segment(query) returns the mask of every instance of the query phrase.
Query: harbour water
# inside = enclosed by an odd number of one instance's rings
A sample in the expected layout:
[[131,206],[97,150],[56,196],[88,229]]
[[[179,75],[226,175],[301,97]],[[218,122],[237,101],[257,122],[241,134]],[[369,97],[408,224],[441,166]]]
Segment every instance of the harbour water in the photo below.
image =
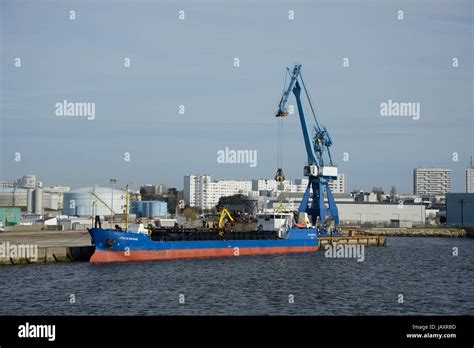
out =
[[474,239],[462,238],[426,238],[390,237],[386,247],[369,247],[364,250],[364,262],[358,262],[356,258],[327,258],[323,249],[317,253],[293,255],[284,255],[118,264],[71,263],[0,267],[0,315],[390,315],[474,315],[474,277]]

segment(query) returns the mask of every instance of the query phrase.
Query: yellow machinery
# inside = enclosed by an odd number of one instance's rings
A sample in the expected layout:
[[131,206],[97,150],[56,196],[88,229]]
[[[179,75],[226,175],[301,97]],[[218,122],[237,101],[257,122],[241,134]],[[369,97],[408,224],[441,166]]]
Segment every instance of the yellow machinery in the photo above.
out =
[[234,220],[229,211],[225,208],[224,207],[220,215],[218,226],[218,234],[221,239],[223,239],[225,231],[225,224],[224,220],[227,215],[227,217],[228,219],[233,222]]
[[233,222],[234,220],[229,211],[225,208],[224,207],[220,215],[218,226],[219,229],[223,229],[225,227],[224,218],[227,216],[229,220]]

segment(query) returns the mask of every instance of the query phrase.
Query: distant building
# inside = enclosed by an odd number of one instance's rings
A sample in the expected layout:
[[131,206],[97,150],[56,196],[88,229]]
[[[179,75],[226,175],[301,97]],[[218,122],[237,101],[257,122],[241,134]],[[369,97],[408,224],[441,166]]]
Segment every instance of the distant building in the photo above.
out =
[[[338,174],[336,180],[332,180],[329,184],[332,193],[346,193],[347,183],[347,179],[345,174]],[[299,178],[294,180],[294,184],[296,190],[291,192],[303,192],[306,190],[308,183],[309,179],[307,178]]]
[[47,186],[49,187],[44,187],[43,190],[45,194],[50,196],[49,205],[48,202],[43,203],[45,207],[54,210],[59,210],[63,209],[63,197],[65,192],[69,192],[70,191],[70,187],[62,186]]
[[0,207],[27,207],[27,189],[17,188],[0,188]]
[[59,210],[59,197],[57,193],[53,192],[49,192],[40,187],[34,189],[28,188],[19,188],[16,187],[12,188],[0,188],[0,207],[18,207],[25,211],[28,214],[42,215],[45,210]]
[[[307,187],[309,179],[307,178],[297,178],[293,180],[286,179],[283,183],[283,192],[304,192]],[[273,179],[253,179],[252,182],[252,191],[280,191],[280,185]],[[345,174],[338,174],[337,180],[332,180],[329,185],[332,193],[346,193],[347,182]]]
[[450,193],[446,195],[446,224],[453,226],[465,226],[474,227],[474,193]]
[[338,174],[337,179],[330,182],[331,191],[334,193],[346,193],[347,185],[347,176],[344,174]]
[[29,188],[33,189],[37,187],[38,186],[39,187],[43,186],[37,180],[36,175],[24,175],[23,177],[17,180],[17,186],[23,188]]
[[150,185],[152,184],[147,184],[145,185],[140,187],[140,192],[145,192],[145,194],[157,195],[161,195],[165,194],[165,186],[160,184]]
[[413,190],[414,194],[421,196],[428,196],[443,195],[447,193],[451,192],[452,184],[452,173],[451,169],[443,168],[415,168],[413,172]]
[[6,181],[0,181],[0,206],[8,206],[25,207],[27,214],[41,215],[46,210],[58,210],[62,209],[63,193],[69,191],[70,187],[58,186],[43,187],[42,182],[38,181],[35,175],[26,175],[16,180]]
[[209,175],[186,175],[184,178],[184,198],[185,204],[194,207],[198,207],[204,209],[211,209],[216,205],[221,197],[230,196],[237,194],[249,194],[252,190],[252,181],[226,180],[213,181]]
[[[252,182],[252,191],[275,191],[280,190],[280,184],[274,179],[253,179]],[[283,183],[283,191],[286,192],[296,192],[296,188],[293,183],[289,180],[285,180]]]
[[[186,175],[184,178],[184,199],[186,204],[192,207],[199,207],[205,209],[211,209],[216,205],[221,197],[229,196],[237,194],[256,196],[266,191],[270,193],[274,196],[278,196],[280,191],[280,184],[274,179],[253,179],[252,181],[238,180],[223,180],[215,181],[208,175]],[[308,184],[308,178],[301,178],[292,180],[288,179],[283,182],[283,192],[303,193],[306,189]],[[346,176],[343,174],[339,174],[337,180],[333,180],[330,184],[331,190],[334,194],[345,193],[346,189]]]
[[373,203],[378,201],[377,193],[373,192],[369,192],[359,191],[355,190],[357,191],[352,191],[350,195],[353,197],[355,202],[361,203],[368,202]]
[[471,168],[467,168],[465,172],[465,192],[468,193],[474,193],[474,169],[472,166]]
[[16,180],[12,180],[0,181],[0,188],[12,188],[16,187],[21,188],[36,188],[41,183],[37,181],[36,176],[37,175],[24,175],[23,177]]
[[1,181],[0,182],[0,188],[11,188],[15,187],[16,181],[14,180],[3,180]]
[[[302,200],[304,192],[284,192],[281,198],[282,200],[283,209],[286,210],[293,211],[298,210]],[[280,205],[280,195],[272,197],[258,197],[261,199],[259,207],[260,211],[269,210],[277,210]],[[354,202],[354,198],[351,194],[343,193],[334,193],[333,195],[336,203],[343,202]],[[325,198],[326,203],[328,198]]]

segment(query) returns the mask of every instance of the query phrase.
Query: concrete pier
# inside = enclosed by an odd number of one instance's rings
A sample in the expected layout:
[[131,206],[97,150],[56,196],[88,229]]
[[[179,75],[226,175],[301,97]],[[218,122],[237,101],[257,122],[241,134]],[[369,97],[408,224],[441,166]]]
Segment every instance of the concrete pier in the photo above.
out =
[[376,246],[386,246],[387,237],[383,236],[375,236],[360,235],[352,236],[328,237],[319,237],[318,241],[319,243],[319,249],[325,246],[332,243],[343,244],[355,245]]
[[70,262],[79,261],[88,261],[94,250],[89,233],[86,231],[36,231],[32,232],[6,232],[0,233],[0,265],[11,265],[41,263]]
[[363,228],[358,230],[356,234],[360,235],[380,236],[409,237],[467,237],[466,229],[460,228],[436,228],[424,227],[422,228],[373,228],[365,229]]

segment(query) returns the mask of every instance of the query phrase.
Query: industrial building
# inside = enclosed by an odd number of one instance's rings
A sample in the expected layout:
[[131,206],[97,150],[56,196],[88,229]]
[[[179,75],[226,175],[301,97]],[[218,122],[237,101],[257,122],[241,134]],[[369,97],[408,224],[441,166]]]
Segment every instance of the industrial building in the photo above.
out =
[[415,168],[413,172],[413,193],[419,196],[428,196],[443,195],[447,193],[451,192],[452,186],[452,173],[451,169],[445,168]]
[[41,182],[37,181],[36,175],[24,175],[23,177],[16,180],[12,180],[0,181],[0,188],[12,188],[16,187],[23,188],[34,188],[38,186],[42,186]]
[[44,210],[58,210],[58,195],[50,192],[45,193],[42,187],[38,187],[34,189],[18,188],[0,188],[0,206],[7,207],[18,207],[26,211],[27,214],[34,214],[39,215],[43,214]]
[[43,187],[42,182],[38,181],[35,175],[26,175],[16,180],[4,181],[0,181],[0,206],[18,207],[26,211],[27,214],[41,215],[46,210],[61,210],[62,208],[63,196],[64,192],[68,192],[70,189],[69,187],[59,186]]
[[402,228],[403,222],[409,222],[413,225],[420,225],[425,224],[426,213],[424,204],[405,204],[401,205],[396,203],[356,203],[338,202],[338,206],[340,221],[345,224],[355,224],[362,225],[365,223],[374,223],[389,224],[393,225],[394,220],[398,222]]
[[77,216],[93,216],[97,215],[104,216],[109,216],[113,214],[124,214],[126,203],[126,192],[120,189],[115,189],[107,187],[94,186],[92,187],[87,187],[74,190],[64,193],[64,204],[63,211],[64,215]]
[[[391,225],[396,221],[402,226],[406,222],[416,225],[425,224],[426,214],[425,206],[421,204],[405,204],[401,205],[396,203],[378,203],[366,202],[362,203],[354,202],[354,198],[347,194],[334,194],[338,209],[340,222],[347,225],[362,225],[367,223]],[[291,197],[286,196],[282,201],[284,210],[297,211],[301,202],[301,197],[297,197],[292,194]],[[268,211],[276,211],[280,205],[279,200],[274,198],[263,203],[259,202],[259,206],[262,211],[265,211],[265,203]]]
[[474,193],[450,193],[446,195],[446,221],[447,225],[453,226],[466,227],[474,227]]

